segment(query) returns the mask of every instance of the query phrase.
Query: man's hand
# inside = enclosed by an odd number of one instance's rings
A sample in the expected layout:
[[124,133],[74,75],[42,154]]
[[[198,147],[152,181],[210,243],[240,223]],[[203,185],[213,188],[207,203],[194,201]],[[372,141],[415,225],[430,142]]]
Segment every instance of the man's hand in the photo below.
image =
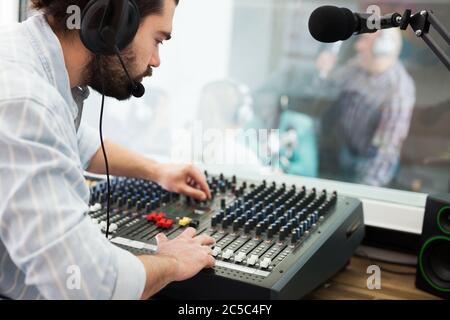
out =
[[[211,198],[211,193],[205,177],[203,173],[192,165],[160,164],[109,141],[105,141],[109,165],[110,174],[117,176],[122,176],[150,180],[159,184],[165,189],[171,192],[181,193],[202,201]],[[100,148],[91,160],[89,167],[86,171],[99,174],[105,174],[106,170],[102,151]]]
[[203,269],[213,267],[215,263],[210,246],[215,243],[214,238],[206,235],[202,235],[196,236],[196,230],[193,228],[188,228],[180,235],[176,239],[169,240],[162,232],[156,236],[158,248],[156,254],[138,256],[144,266],[146,273],[146,282],[144,291],[142,295],[142,299],[148,299],[170,283],[176,281],[182,281],[190,278],[194,276]]
[[156,168],[155,182],[156,182],[168,191],[172,192],[181,193],[190,197],[203,201],[211,198],[211,193],[205,175],[198,169],[191,165],[160,164],[158,164]]
[[169,241],[163,233],[158,234],[156,237],[158,249],[156,255],[171,257],[175,263],[174,272],[172,276],[172,281],[182,281],[191,278],[204,268],[209,268],[214,266],[215,260],[212,255],[212,250],[210,246],[214,244],[215,240],[211,236],[203,235],[195,236],[197,231],[193,228],[187,228],[183,233],[176,238]]

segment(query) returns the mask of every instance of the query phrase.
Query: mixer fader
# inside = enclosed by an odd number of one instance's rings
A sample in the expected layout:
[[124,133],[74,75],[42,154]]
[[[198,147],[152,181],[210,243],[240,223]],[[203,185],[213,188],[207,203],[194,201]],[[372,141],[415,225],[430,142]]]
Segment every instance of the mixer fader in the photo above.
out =
[[[212,249],[217,265],[212,269],[202,271],[195,278],[170,285],[159,294],[169,298],[212,299],[299,299],[328,279],[345,265],[365,233],[361,201],[324,190],[308,189],[303,186],[272,182],[264,180],[256,181],[241,180],[235,176],[228,178],[222,174],[218,176],[207,176],[213,199],[202,202],[177,194],[168,192],[152,182],[136,179],[116,178],[111,181],[111,195],[110,240],[115,244],[136,254],[150,254],[156,251],[156,235],[162,231],[171,239],[177,236],[190,226],[197,229],[198,234],[207,233],[217,241]],[[106,232],[106,184],[102,182],[92,187],[90,216],[102,231]]]

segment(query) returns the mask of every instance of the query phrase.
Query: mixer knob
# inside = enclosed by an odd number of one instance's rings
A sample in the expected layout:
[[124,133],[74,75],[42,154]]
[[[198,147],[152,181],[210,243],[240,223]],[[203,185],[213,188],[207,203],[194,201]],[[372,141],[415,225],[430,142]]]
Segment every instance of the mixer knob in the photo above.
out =
[[280,241],[284,241],[286,238],[288,233],[288,229],[285,227],[283,227],[280,231],[279,239]]
[[298,230],[298,234],[300,238],[301,237],[304,235],[305,229],[302,223],[297,230]]
[[218,221],[218,215],[216,215],[212,217],[211,220],[211,227],[215,227],[217,225]]
[[98,225],[98,227],[101,229],[99,230],[106,231],[107,223],[106,221],[101,221]]
[[230,249],[228,249],[223,253],[222,254],[222,258],[226,260],[230,259],[231,257],[234,253],[234,251]]
[[127,209],[131,209],[133,206],[133,200],[132,199],[128,199],[127,202]]
[[223,228],[227,228],[229,224],[228,219],[230,218],[226,217],[222,220],[222,226]]
[[101,210],[102,206],[100,203],[97,203],[93,205],[90,208],[90,212],[95,212],[99,210]]
[[258,223],[256,227],[256,235],[259,236],[262,234],[264,226],[263,228],[263,225],[260,223]]
[[258,260],[258,256],[254,254],[253,255],[252,254],[248,260],[247,258],[247,264],[252,266],[255,265]]
[[266,257],[266,258],[263,259],[263,261],[261,261],[260,266],[261,268],[266,269],[268,268],[272,261],[271,258]]
[[200,221],[198,220],[191,220],[189,224],[190,227],[197,229],[199,227],[200,223]]
[[312,224],[312,218],[309,216],[306,220],[308,228],[308,229],[311,228]]
[[251,223],[252,222],[248,221],[246,223],[245,221],[244,228],[244,233],[247,233],[245,234],[249,233],[252,227],[251,228]]
[[239,216],[232,212],[227,216],[228,218],[230,223],[236,218]]
[[220,254],[221,250],[221,248],[219,247],[214,247],[212,250],[212,256],[216,257],[217,256]]
[[226,202],[224,198],[222,198],[220,202],[220,205],[221,209],[225,209],[226,205]]
[[281,225],[279,221],[276,221],[276,222],[272,224],[274,228],[275,232],[278,232],[279,228],[280,230]]
[[240,252],[235,256],[234,260],[236,263],[240,263],[246,258],[246,254],[244,252]]
[[295,229],[291,231],[291,243],[294,244],[299,240],[299,236],[298,229]]
[[294,216],[294,212],[293,209],[289,209],[287,212],[288,219],[290,219]]
[[267,230],[267,235],[269,239],[272,238],[275,233],[274,227],[273,226],[269,226],[269,228]]
[[240,221],[239,219],[235,219],[233,222],[233,231],[237,231],[239,229],[240,225]]
[[317,211],[315,211],[312,216],[313,218],[313,223],[316,223],[318,221],[319,217],[319,212]]

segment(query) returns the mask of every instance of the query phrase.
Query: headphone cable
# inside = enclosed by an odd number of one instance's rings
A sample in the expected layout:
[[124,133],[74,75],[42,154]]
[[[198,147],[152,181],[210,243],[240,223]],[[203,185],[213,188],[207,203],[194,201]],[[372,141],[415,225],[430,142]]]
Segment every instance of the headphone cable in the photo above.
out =
[[107,207],[106,212],[107,210],[106,229],[105,233],[107,240],[109,236],[110,218],[110,208],[111,192],[110,181],[109,166],[106,152],[103,137],[103,130],[102,126],[103,122],[103,116],[105,100],[105,90],[104,81],[101,68],[100,62],[101,56],[97,56],[97,61],[99,73],[101,81],[102,91],[102,98],[100,114],[99,126],[99,130],[101,145],[105,163],[107,182],[107,204],[106,202]]

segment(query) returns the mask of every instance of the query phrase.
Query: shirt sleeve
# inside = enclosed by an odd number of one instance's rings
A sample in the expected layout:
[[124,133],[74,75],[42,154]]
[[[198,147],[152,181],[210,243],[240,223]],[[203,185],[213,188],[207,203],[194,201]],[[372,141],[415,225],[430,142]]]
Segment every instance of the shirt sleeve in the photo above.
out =
[[[144,267],[139,258],[109,243],[87,215],[88,207],[89,190],[85,183],[80,166],[75,141],[68,138],[67,131],[61,118],[41,104],[29,100],[20,102],[0,102],[0,239],[4,244],[12,260],[24,274],[26,286],[35,286],[46,299],[140,299],[147,279]],[[95,148],[88,143],[84,145],[87,155]]]
[[92,159],[96,152],[100,149],[101,145],[99,136],[98,132],[85,123],[82,122],[79,128],[77,133],[78,145],[80,156],[81,161],[84,171],[88,168]]
[[[373,152],[375,156],[368,161],[361,164],[357,169],[359,173],[359,179],[361,183],[376,186],[385,186],[391,181],[396,172],[403,144],[408,134],[415,100],[415,93],[399,89],[394,92],[388,101],[385,102],[385,106],[382,111],[381,119],[372,141]],[[413,87],[408,90],[414,90]]]

